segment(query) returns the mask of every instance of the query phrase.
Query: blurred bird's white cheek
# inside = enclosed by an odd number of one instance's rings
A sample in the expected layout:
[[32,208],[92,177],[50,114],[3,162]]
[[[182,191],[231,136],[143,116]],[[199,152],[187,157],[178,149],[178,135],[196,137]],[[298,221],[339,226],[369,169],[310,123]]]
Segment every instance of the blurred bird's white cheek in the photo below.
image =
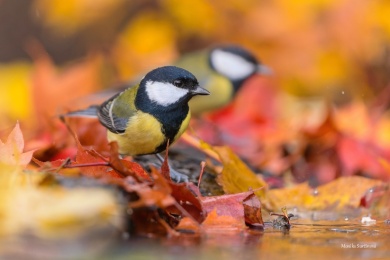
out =
[[177,87],[169,83],[158,82],[154,82],[150,81],[146,83],[146,92],[150,100],[159,104],[163,106],[167,106],[174,103],[183,97],[188,94],[188,90],[180,88]]
[[245,78],[252,74],[256,69],[254,65],[247,61],[243,58],[237,55],[223,51],[219,50],[214,50],[211,55],[212,63],[216,71],[229,78],[234,80],[239,79]]

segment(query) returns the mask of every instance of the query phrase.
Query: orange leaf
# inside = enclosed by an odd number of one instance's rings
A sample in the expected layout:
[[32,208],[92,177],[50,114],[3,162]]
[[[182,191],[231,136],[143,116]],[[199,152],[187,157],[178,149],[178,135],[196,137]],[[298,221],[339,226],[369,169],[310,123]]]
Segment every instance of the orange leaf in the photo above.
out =
[[178,225],[178,226],[175,227],[175,230],[187,231],[191,231],[195,233],[199,232],[199,224],[194,221],[190,218],[189,217],[185,217],[181,219]]
[[214,210],[208,214],[206,220],[202,223],[202,227],[206,229],[204,230],[207,232],[217,232],[226,233],[227,231],[234,232],[238,232],[242,231],[245,227],[243,221],[238,220],[234,217],[226,215],[219,215],[216,210]]

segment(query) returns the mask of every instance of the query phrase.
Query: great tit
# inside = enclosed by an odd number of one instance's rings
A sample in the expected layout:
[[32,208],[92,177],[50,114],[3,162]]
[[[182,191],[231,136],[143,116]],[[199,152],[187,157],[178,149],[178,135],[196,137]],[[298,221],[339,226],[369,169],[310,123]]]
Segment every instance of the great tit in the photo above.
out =
[[211,97],[206,99],[195,98],[190,101],[190,110],[193,115],[198,115],[202,113],[212,111],[223,107],[230,103],[237,92],[246,80],[256,73],[263,74],[270,74],[271,70],[267,67],[259,62],[250,52],[239,46],[232,45],[220,46],[213,48],[208,51],[199,51],[185,55],[173,64],[176,66],[181,67],[190,71],[196,76],[199,81],[201,86],[208,90],[211,94]]
[[[257,74],[263,75],[272,74],[271,69],[261,63],[252,53],[240,46],[234,45],[228,45],[224,46],[218,46],[207,50],[203,50],[190,53],[184,55],[173,63],[173,65],[191,71],[199,81],[200,85],[210,92],[212,98],[206,98],[195,97],[189,103],[191,114],[197,116],[203,113],[213,111],[228,105],[232,100],[241,87],[252,75]],[[93,103],[97,100],[104,100],[108,97],[122,91],[132,85],[139,81],[140,77],[135,77],[139,80],[132,80],[126,83],[90,96],[88,102]],[[88,101],[84,99],[80,101],[83,103]]]
[[[121,92],[113,96],[98,106],[92,106],[86,109],[68,113],[66,116],[83,116],[92,117],[97,116],[101,124],[107,128],[107,137],[109,141],[117,141],[120,154],[133,156],[137,155],[156,154],[165,150],[169,141],[169,145],[175,142],[186,129],[190,119],[189,102],[191,98],[197,95],[210,95],[209,91],[199,86],[199,84],[195,76],[186,70],[173,66],[165,66],[153,70],[146,74],[139,84],[128,88]],[[175,180],[180,179],[180,176],[172,176]]]

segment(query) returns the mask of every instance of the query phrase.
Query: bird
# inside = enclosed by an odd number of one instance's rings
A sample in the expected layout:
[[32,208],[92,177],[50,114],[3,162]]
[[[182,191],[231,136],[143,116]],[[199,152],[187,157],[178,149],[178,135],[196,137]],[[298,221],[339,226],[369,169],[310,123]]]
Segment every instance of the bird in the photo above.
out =
[[[116,141],[118,144],[120,154],[134,156],[152,154],[158,154],[166,149],[167,144],[171,145],[181,136],[186,129],[189,123],[191,114],[189,108],[188,102],[195,96],[200,95],[210,95],[209,91],[199,86],[198,80],[192,73],[184,69],[174,66],[164,66],[152,70],[145,75],[139,83],[120,92],[105,101],[100,105],[93,105],[83,110],[79,110],[67,113],[66,116],[71,117],[97,117],[102,125],[107,129],[107,137],[109,142]],[[171,170],[171,178],[179,182],[181,179],[188,180],[188,177],[178,172]],[[158,156],[160,160],[162,156]]]
[[272,70],[263,64],[249,51],[241,46],[228,44],[216,46],[210,49],[189,53],[184,55],[173,64],[190,71],[194,74],[199,81],[200,85],[206,89],[211,93],[210,97],[206,99],[196,98],[192,99],[189,104],[192,115],[198,116],[202,114],[214,111],[222,108],[230,103],[243,85],[249,78],[255,74],[266,75],[272,74]]
[[[190,109],[193,116],[199,117],[204,114],[216,111],[226,106],[233,101],[236,96],[243,85],[255,74],[264,75],[270,75],[273,73],[271,69],[254,56],[250,51],[239,45],[229,44],[224,44],[184,54],[176,60],[171,62],[171,66],[176,66],[190,71],[198,80],[201,86],[208,90],[211,94],[209,98],[194,97],[189,103]],[[138,75],[128,81],[90,96],[89,98],[92,104],[96,100],[103,100],[112,95],[125,89],[130,85],[136,84],[142,76]],[[81,100],[82,103],[87,101]]]

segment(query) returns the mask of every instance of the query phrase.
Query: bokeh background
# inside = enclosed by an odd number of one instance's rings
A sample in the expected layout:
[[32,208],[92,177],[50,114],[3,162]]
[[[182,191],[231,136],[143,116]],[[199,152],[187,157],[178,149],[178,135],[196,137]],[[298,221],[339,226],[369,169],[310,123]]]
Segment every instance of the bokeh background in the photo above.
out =
[[236,0],[159,0],[34,0],[28,1],[0,0],[0,119],[1,131],[7,131],[18,119],[30,138],[47,128],[53,117],[65,108],[71,108],[74,100],[117,83],[131,78],[157,66],[169,64],[182,54],[220,44],[233,43],[243,45],[274,70],[274,75],[267,78],[255,78],[237,99],[232,107],[212,117],[220,129],[220,139],[200,128],[198,134],[211,142],[230,145],[254,166],[271,175],[292,174],[299,182],[314,177],[314,183],[322,183],[342,175],[360,174],[389,180],[390,136],[389,106],[390,100],[389,82],[390,4],[387,0],[358,1],[354,0],[250,0],[246,1]]

